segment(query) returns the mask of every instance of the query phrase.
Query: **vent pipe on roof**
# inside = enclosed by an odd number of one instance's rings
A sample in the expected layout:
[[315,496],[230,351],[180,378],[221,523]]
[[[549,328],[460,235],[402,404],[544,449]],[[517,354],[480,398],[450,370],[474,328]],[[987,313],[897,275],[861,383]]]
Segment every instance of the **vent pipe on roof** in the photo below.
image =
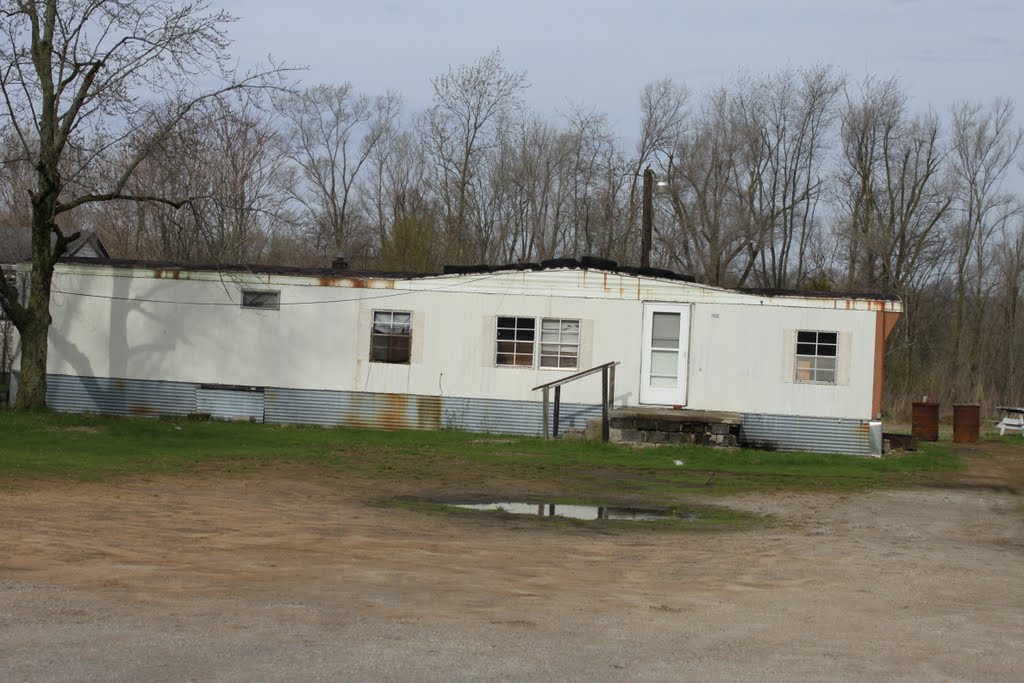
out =
[[332,261],[332,269],[339,270],[343,270],[348,269],[349,263],[347,259],[342,255],[338,253]]

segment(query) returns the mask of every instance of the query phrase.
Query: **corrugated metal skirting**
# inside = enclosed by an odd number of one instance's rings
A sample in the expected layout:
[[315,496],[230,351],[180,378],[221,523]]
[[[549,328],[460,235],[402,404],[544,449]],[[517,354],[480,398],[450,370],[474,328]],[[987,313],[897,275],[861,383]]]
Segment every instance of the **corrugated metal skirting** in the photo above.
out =
[[47,375],[47,404],[52,409],[68,412],[92,412],[122,415],[186,415],[196,411],[195,384],[146,380]]
[[[251,419],[268,422],[392,429],[455,429],[476,432],[541,435],[542,405],[540,401],[520,401],[276,388],[267,387],[260,391],[204,386],[192,383],[48,375],[47,403],[52,409],[68,412],[92,412],[122,415],[185,415],[196,412],[208,413],[219,419]],[[600,417],[600,406],[564,403],[560,407],[560,429],[584,429],[588,418]]]
[[833,418],[749,414],[743,414],[739,441],[744,445],[783,451],[800,451],[849,454],[868,456],[879,455],[873,446],[870,423],[862,420]]
[[[539,401],[522,401],[491,399],[474,399],[453,397],[274,388],[269,386],[265,391],[265,421],[271,423],[297,423],[392,429],[455,429],[476,432],[540,435],[542,427],[542,405]],[[562,404],[560,410],[560,427],[584,429],[587,419],[600,416],[600,406],[580,404]]]
[[[263,391],[172,382],[48,375],[47,402],[52,409],[70,412],[95,412],[122,415],[185,415],[200,411],[222,419],[251,419],[268,422],[392,429],[455,429],[476,432],[541,435],[542,402],[524,401],[275,388],[266,386]],[[879,424],[853,419],[743,414],[739,440],[745,445],[779,450],[866,455],[877,455],[881,443],[880,426],[874,439],[871,431]],[[584,429],[588,419],[601,417],[599,405],[561,404],[560,429]]]
[[262,389],[235,389],[200,387],[195,390],[195,398],[196,412],[208,414],[218,419],[231,420],[246,420],[258,422],[264,422],[264,394]]

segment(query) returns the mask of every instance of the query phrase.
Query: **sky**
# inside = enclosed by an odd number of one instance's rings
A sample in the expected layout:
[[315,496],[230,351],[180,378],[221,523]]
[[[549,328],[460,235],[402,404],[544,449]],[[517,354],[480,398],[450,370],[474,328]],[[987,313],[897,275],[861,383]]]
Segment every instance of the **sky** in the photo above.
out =
[[931,109],[944,115],[957,100],[989,102],[1002,95],[1024,109],[1024,2],[1013,0],[609,0],[423,0],[214,0],[214,4],[240,18],[229,30],[234,42],[232,53],[243,68],[265,59],[268,54],[290,65],[309,67],[299,75],[304,84],[351,82],[359,91],[372,95],[395,89],[403,95],[407,110],[418,111],[430,106],[431,78],[501,48],[508,69],[528,72],[527,105],[538,114],[552,120],[576,107],[606,114],[613,129],[627,141],[635,140],[639,119],[638,95],[643,84],[668,76],[699,93],[732,80],[739,72],[768,73],[786,66],[832,65],[858,79],[868,75],[900,78],[915,113]]

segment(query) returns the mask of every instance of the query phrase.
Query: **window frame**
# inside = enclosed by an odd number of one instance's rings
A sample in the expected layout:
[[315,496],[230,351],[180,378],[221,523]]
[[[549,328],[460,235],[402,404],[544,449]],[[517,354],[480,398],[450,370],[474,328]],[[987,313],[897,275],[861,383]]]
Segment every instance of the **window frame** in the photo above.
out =
[[[494,361],[496,367],[509,367],[530,369],[534,367],[537,344],[537,334],[536,317],[508,315],[509,316],[497,316],[495,326],[495,348]],[[502,362],[502,358],[511,358],[511,362]],[[517,362],[521,359],[528,359],[529,363]],[[524,324],[529,321],[529,326]]]
[[[579,364],[582,324],[581,319],[567,318],[540,318],[540,338],[538,342],[537,363],[538,369],[549,370],[579,370]],[[557,327],[557,341],[545,341],[545,323],[555,323]],[[569,336],[575,335],[575,341],[566,341],[567,332],[564,328],[566,323],[575,324],[575,332],[568,331]],[[545,353],[545,346],[558,348],[555,353]],[[545,358],[555,358],[555,365],[550,365],[545,364]],[[572,358],[572,365],[561,364],[564,358]],[[572,354],[562,354],[566,347],[572,347]]]
[[[411,311],[392,309],[376,309],[371,312],[369,362],[395,365],[411,365],[414,316]],[[375,358],[375,350],[380,347],[374,342],[380,339],[386,340],[386,358]],[[404,345],[404,360],[397,360],[393,359],[389,356],[397,349],[401,350]],[[390,332],[380,332],[376,329],[378,324],[391,328]],[[408,320],[404,322],[396,322],[395,315],[407,316]],[[408,330],[404,333],[395,333],[394,328],[399,326],[404,327]],[[378,323],[377,315],[387,315],[390,319]],[[395,345],[396,340],[402,340],[401,344]]]
[[[509,315],[502,315],[495,318],[495,342],[493,358],[494,366],[500,368],[515,368],[537,370],[553,370],[574,371],[579,369],[582,343],[582,319],[574,318]],[[545,324],[557,323],[557,340],[545,339]],[[575,340],[566,340],[566,336],[572,337],[573,333],[563,328],[566,323],[576,323]],[[556,347],[555,353],[546,353],[545,347]],[[561,363],[566,358],[572,358],[572,366]],[[555,358],[556,364],[545,364],[545,360]],[[565,347],[571,347],[571,354]]]
[[[280,310],[281,302],[281,294],[280,290],[242,290],[242,295],[240,305],[242,309],[255,310]],[[267,297],[271,297],[271,303],[253,303],[252,299],[262,299]]]
[[[804,330],[796,330],[793,381],[800,384],[810,384],[830,386],[838,386],[839,356],[840,348],[839,343],[840,335],[838,331],[826,330]],[[800,376],[805,373],[810,373],[808,379]]]

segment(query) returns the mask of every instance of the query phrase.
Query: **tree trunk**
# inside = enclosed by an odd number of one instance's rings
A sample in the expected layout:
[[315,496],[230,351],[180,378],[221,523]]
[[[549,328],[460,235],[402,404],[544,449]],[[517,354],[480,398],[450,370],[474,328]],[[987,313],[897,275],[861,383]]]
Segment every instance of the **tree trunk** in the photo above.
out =
[[28,325],[21,332],[21,364],[15,408],[21,410],[40,410],[46,408],[46,393],[47,387],[46,368],[47,364],[49,315],[45,320],[39,320],[33,315]]
[[32,269],[29,281],[28,304],[25,318],[19,328],[22,352],[18,389],[15,408],[21,410],[41,410],[46,408],[46,382],[48,346],[48,330],[52,320],[49,311],[53,271],[56,258],[64,249],[64,242],[60,239],[55,247],[51,247],[51,239],[53,220],[56,210],[57,183],[47,182],[49,178],[44,176],[40,184],[44,189],[33,198],[32,247]]

